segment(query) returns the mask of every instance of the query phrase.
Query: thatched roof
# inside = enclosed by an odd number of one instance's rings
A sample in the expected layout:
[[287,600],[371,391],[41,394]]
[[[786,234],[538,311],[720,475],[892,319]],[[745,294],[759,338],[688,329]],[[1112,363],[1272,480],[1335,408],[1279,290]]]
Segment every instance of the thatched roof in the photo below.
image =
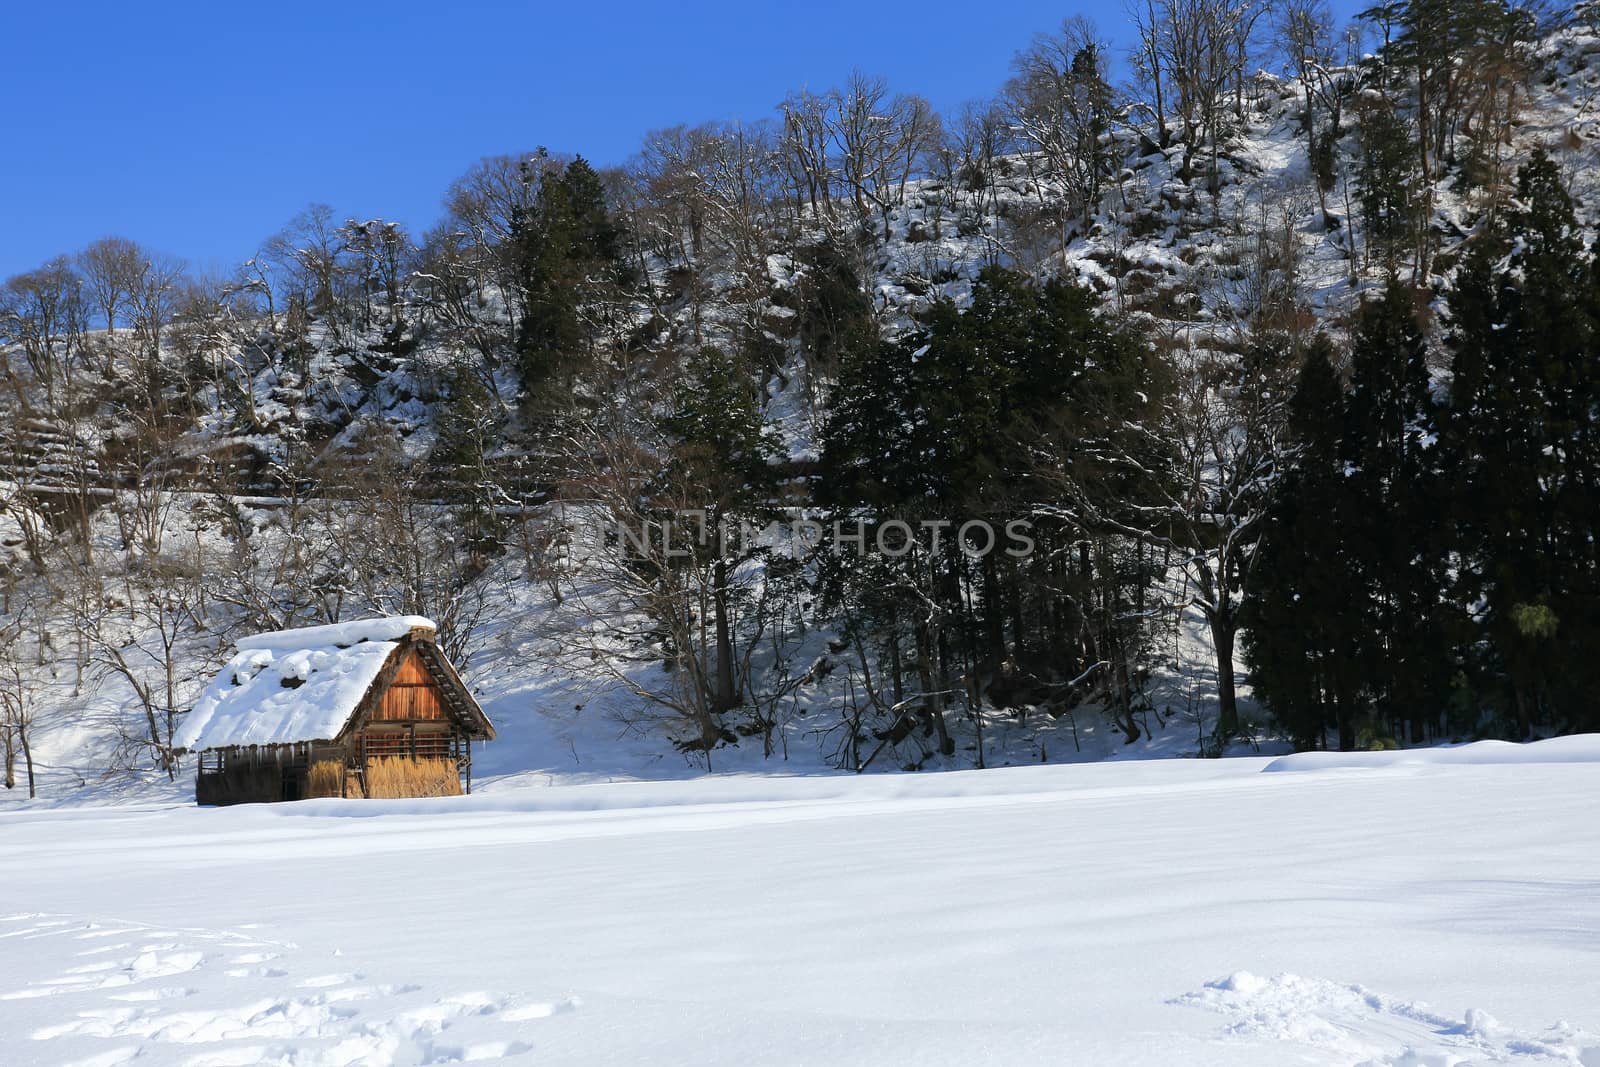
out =
[[393,676],[393,667],[408,648],[417,647],[431,675],[446,695],[446,706],[472,736],[493,738],[493,728],[433,641],[436,625],[421,616],[401,616],[281,631],[249,637],[236,642],[237,652],[201,695],[174,738],[176,748],[192,751],[255,745],[277,745],[338,739],[375,686],[384,687]]

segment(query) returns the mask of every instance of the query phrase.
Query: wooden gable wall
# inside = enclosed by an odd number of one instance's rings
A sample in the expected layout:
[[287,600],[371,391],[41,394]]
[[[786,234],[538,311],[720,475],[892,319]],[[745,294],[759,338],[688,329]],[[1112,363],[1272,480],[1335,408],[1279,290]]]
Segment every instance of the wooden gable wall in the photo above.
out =
[[395,672],[393,679],[371,716],[370,722],[390,722],[449,721],[441,691],[415,647],[407,649]]

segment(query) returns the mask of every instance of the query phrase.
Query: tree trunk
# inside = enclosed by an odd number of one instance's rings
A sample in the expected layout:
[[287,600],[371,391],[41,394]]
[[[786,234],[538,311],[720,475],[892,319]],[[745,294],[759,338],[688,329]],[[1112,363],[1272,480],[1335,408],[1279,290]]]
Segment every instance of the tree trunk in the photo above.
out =
[[36,799],[35,771],[31,751],[31,742],[28,735],[28,728],[26,724],[18,724],[17,731],[23,752],[28,784],[28,794],[30,799]]
[[987,671],[994,671],[1007,657],[1004,628],[1003,598],[993,552],[989,552],[982,560],[985,635],[987,646],[987,663],[980,666]]
[[1342,681],[1338,685],[1336,696],[1336,710],[1339,741],[1339,750],[1343,752],[1353,751],[1355,747],[1355,733],[1349,697],[1345,685]]
[[713,601],[715,616],[717,671],[717,682],[715,710],[721,712],[729,710],[739,704],[734,675],[734,657],[727,589],[728,570],[726,560],[718,559],[713,566]]
[[889,632],[889,648],[893,698],[894,704],[898,705],[904,700],[903,685],[903,670],[897,618],[891,609]]
[[143,704],[149,739],[158,756],[160,768],[169,775],[169,780],[175,780],[175,769],[171,749],[163,740],[153,704],[153,695],[141,687],[135,687]]
[[1235,626],[1233,620],[1224,612],[1212,611],[1207,613],[1216,659],[1219,708],[1218,732],[1224,740],[1236,736],[1240,728],[1238,716],[1234,667]]
[[940,643],[932,631],[932,625],[924,623],[917,626],[918,674],[926,709],[938,738],[938,749],[943,756],[953,755],[955,747],[944,718],[942,697],[938,694],[934,667],[935,651]]

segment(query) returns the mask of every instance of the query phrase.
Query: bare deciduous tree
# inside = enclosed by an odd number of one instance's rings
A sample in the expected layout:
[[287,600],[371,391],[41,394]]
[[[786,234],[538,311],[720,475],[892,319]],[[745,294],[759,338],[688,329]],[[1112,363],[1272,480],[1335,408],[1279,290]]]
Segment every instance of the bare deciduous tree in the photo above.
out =
[[103,313],[107,334],[114,330],[118,313],[130,303],[142,273],[145,255],[136,243],[125,238],[113,236],[96,240],[77,256],[77,261],[95,305]]
[[186,264],[182,259],[160,254],[147,254],[143,258],[131,291],[129,303],[132,310],[132,323],[140,345],[139,371],[152,404],[160,391],[161,376],[164,372],[161,347],[165,329],[172,319],[183,291],[183,281]]
[[1067,19],[1057,34],[1039,36],[1013,60],[1014,76],[1004,89],[1009,119],[1029,151],[1022,157],[1035,179],[1033,184],[1042,209],[1051,208],[1059,217],[1063,250],[1070,241],[1073,221],[1086,226],[1100,199],[1102,186],[1112,172],[1112,158],[1105,142],[1111,131],[1114,103],[1106,69],[1107,48],[1088,19],[1079,16]]
[[[8,790],[16,787],[16,757],[22,755],[29,799],[37,797],[35,765],[33,750],[33,731],[38,713],[36,676],[24,669],[27,656],[25,646],[32,630],[38,627],[36,593],[21,593],[7,597],[7,612],[0,616],[0,748],[4,751],[3,784]],[[39,659],[37,651],[32,659]]]
[[[58,386],[67,373],[88,328],[81,281],[66,257],[57,257],[33,271],[11,277],[0,292],[0,351],[12,345],[19,349],[32,372],[34,381],[44,389],[47,409],[57,411],[56,394]],[[14,388],[20,411],[29,411],[33,407],[25,389],[7,365],[6,373]]]

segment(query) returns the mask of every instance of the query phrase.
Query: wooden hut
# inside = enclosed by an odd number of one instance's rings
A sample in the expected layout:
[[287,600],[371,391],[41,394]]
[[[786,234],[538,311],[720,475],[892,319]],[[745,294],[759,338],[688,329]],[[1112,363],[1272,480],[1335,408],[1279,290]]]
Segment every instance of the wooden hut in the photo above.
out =
[[471,742],[494,739],[493,726],[435,642],[436,626],[424,617],[405,616],[297,629],[253,636],[236,642],[237,653],[196,702],[175,739],[176,747],[197,755],[196,800],[202,804],[265,802],[320,796],[379,797],[437,796],[471,792]]

